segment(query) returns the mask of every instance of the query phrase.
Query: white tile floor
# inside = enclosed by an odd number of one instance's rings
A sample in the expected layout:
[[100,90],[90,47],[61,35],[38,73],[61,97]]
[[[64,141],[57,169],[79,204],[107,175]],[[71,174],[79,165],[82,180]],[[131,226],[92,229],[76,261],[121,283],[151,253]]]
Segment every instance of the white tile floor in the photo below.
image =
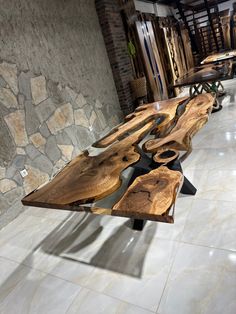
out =
[[224,109],[212,115],[210,121],[194,138],[192,155],[183,163],[185,174],[198,188],[197,196],[181,197],[177,200],[175,225],[148,222],[142,232],[130,230],[130,220],[105,216],[93,216],[46,209],[29,208],[0,232],[0,314],[48,313],[111,314],[115,313],[140,314],[156,313],[161,314],[214,314],[236,314],[236,98],[235,81],[229,81],[225,84],[227,93],[223,100]]

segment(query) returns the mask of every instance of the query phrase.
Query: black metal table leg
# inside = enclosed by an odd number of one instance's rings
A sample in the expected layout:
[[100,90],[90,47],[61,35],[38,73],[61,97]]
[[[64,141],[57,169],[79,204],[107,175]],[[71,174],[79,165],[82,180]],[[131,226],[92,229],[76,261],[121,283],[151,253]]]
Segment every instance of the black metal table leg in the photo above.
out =
[[[182,187],[180,191],[180,193],[190,195],[195,195],[197,191],[197,190],[191,182],[184,176],[184,182]],[[168,165],[168,168],[172,170],[177,170],[181,172],[183,175],[183,171],[180,160],[176,159],[178,160],[176,160]]]
[[135,219],[134,218],[133,224],[133,228],[132,228],[133,230],[142,231],[145,225],[146,221],[147,220]]
[[195,195],[197,191],[197,190],[189,180],[184,176],[184,182],[182,187],[180,191],[180,193],[190,195]]

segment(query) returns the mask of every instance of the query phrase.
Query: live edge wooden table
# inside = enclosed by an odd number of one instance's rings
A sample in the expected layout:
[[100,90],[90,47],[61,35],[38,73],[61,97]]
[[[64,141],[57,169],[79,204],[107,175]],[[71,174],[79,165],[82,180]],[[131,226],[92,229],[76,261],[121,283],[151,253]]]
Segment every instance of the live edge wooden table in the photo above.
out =
[[189,91],[190,97],[200,94],[204,92],[211,93],[216,93],[216,98],[214,106],[214,111],[218,111],[223,108],[218,101],[218,97],[224,94],[224,88],[221,82],[225,80],[233,79],[233,62],[230,60],[227,61],[222,61],[215,64],[200,65],[191,69],[183,76],[178,79],[173,86],[176,87],[184,87],[189,86]]
[[196,189],[184,176],[182,172],[181,163],[192,151],[191,139],[194,135],[207,121],[212,110],[215,98],[209,92],[192,98],[185,97],[156,102],[138,107],[134,112],[126,117],[124,122],[116,127],[106,136],[92,145],[97,149],[92,155],[85,151],[70,162],[49,182],[33,191],[22,199],[22,204],[31,206],[61,209],[65,210],[87,212],[98,214],[128,217],[134,220],[134,229],[141,230],[146,220],[174,223],[174,205],[179,192],[192,195],[196,194]]
[[231,50],[229,51],[221,52],[210,55],[205,58],[201,63],[201,64],[216,63],[222,61],[228,60],[236,58],[236,50]]

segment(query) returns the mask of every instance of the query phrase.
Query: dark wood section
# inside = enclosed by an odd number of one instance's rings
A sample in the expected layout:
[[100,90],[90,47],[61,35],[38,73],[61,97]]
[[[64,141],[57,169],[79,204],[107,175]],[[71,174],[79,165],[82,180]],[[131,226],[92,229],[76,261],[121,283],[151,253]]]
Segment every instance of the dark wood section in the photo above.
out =
[[129,217],[134,217],[138,219],[147,219],[173,223],[173,215],[169,215],[169,212],[175,202],[177,194],[181,187],[183,182],[183,175],[178,171],[169,170],[166,166],[161,167],[135,179],[135,180],[118,203],[113,207],[112,212],[113,215]]
[[212,82],[226,80],[232,78],[233,78],[232,61],[224,61],[226,62],[221,62],[217,64],[202,65],[194,68],[189,71],[182,77],[178,79],[174,85],[174,87],[180,87],[185,86],[192,85],[205,82]]

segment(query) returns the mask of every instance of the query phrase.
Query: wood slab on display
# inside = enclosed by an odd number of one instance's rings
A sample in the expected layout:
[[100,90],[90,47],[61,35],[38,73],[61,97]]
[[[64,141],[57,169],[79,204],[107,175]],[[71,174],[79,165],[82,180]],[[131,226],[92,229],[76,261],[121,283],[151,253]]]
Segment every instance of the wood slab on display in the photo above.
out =
[[218,64],[215,64],[203,65],[193,68],[190,70],[183,76],[177,80],[173,86],[176,87],[180,87],[198,84],[200,83],[221,81],[233,78],[233,66],[232,61],[225,61]]
[[[171,149],[179,151],[185,151],[186,153],[182,159],[182,160],[186,158],[190,153],[192,149],[191,139],[202,126],[208,121],[209,115],[211,113],[215,99],[210,93],[199,95],[191,100],[187,105],[184,112],[178,120],[175,126],[170,133],[166,137],[162,138],[158,138],[147,141],[143,146],[144,151],[149,152],[155,153],[157,157],[163,149]],[[155,155],[154,158],[155,161]]]
[[135,179],[134,181],[127,190],[119,202],[113,207],[112,212],[113,215],[129,217],[134,217],[140,219],[146,219],[172,223],[174,222],[173,215],[168,214],[175,203],[176,198],[183,182],[183,177],[182,172],[170,170],[167,167],[163,166]]
[[161,99],[168,99],[168,91],[163,66],[161,61],[160,52],[157,45],[157,41],[156,41],[152,24],[152,22],[148,21],[146,21],[147,34],[150,41],[153,52],[155,59],[155,63],[157,71],[158,79],[160,84],[160,88],[162,97]]
[[180,98],[175,98],[168,100],[161,101],[143,105],[139,107],[131,114],[125,117],[125,122],[116,127],[107,135],[101,139],[97,142],[93,144],[94,147],[98,147],[103,148],[108,146],[112,144],[126,134],[148,122],[153,121],[160,118],[161,120],[157,127],[160,129],[169,123],[173,122],[176,116],[176,112],[179,105],[188,100],[188,97],[182,97]]
[[[138,219],[145,219],[173,223],[173,215],[170,211],[174,204],[178,190],[182,183],[182,175],[180,171],[169,170],[165,165],[177,159],[180,151],[191,152],[191,138],[207,120],[214,102],[214,97],[210,94],[202,94],[191,99],[187,97],[172,99],[144,105],[140,107],[132,114],[127,117],[125,123],[120,125],[101,141],[103,149],[98,149],[99,154],[90,156],[87,150],[75,158],[68,164],[49,182],[24,197],[22,201],[23,205],[78,211],[84,211],[97,214],[131,217]],[[122,182],[121,176],[123,171],[136,164],[141,158],[145,159],[138,144],[145,142],[143,151],[154,153],[154,159],[159,163],[145,167],[146,172],[156,167],[156,169],[142,176],[137,177],[133,183],[126,189],[129,180]],[[96,202],[101,200],[110,195],[114,202],[107,208],[100,207]],[[151,134],[154,130],[157,137],[156,129],[160,130],[164,137],[147,140],[146,136]],[[118,192],[114,198],[114,194],[119,188]],[[163,131],[168,127],[168,132]]]
[[122,183],[120,178],[121,172],[131,165],[135,163],[140,159],[140,155],[135,148],[134,144],[139,142],[154,126],[154,122],[149,122],[140,129],[121,141],[116,143],[103,152],[96,156],[89,156],[87,151],[86,151],[74,159],[59,173],[48,183],[41,188],[26,196],[22,201],[23,205],[36,206],[40,206],[58,208],[69,209],[80,204],[91,203],[109,195],[118,189]]
[[212,63],[227,60],[232,59],[236,57],[236,50],[230,50],[230,51],[218,53],[210,55],[204,59],[201,63],[202,64]]

